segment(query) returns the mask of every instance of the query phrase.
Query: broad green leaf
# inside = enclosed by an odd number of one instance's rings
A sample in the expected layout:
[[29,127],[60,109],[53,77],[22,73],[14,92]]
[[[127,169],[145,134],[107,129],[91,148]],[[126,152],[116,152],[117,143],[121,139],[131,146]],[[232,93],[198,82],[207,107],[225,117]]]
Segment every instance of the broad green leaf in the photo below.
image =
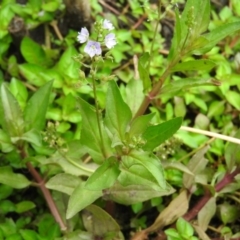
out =
[[207,71],[211,70],[216,64],[213,61],[205,59],[201,59],[199,60],[195,60],[179,63],[174,67],[170,70],[172,70],[172,72],[181,71],[194,71],[192,70],[199,71],[203,70]]
[[8,88],[5,84],[1,84],[1,89],[0,98],[1,96],[0,103],[0,121],[2,126],[6,133],[7,132],[8,132],[10,136],[15,136],[13,137],[21,136],[23,132],[24,126],[22,111],[17,101]]
[[36,240],[40,238],[38,234],[33,230],[27,229],[20,229],[19,232],[23,239],[26,240]]
[[23,201],[21,202],[20,202],[15,205],[16,209],[15,211],[20,214],[30,210],[34,208],[35,208],[36,205],[31,201]]
[[82,116],[82,124],[81,139],[81,143],[87,147],[88,152],[97,163],[102,163],[105,159],[105,155],[111,156],[111,152],[110,141],[106,134],[104,127],[102,123],[101,117],[100,116],[100,121],[104,143],[103,145],[104,145],[105,150],[101,147],[102,145],[96,116],[96,112],[94,108],[88,103],[82,99],[80,97],[78,101],[79,103],[79,109]]
[[144,147],[142,148],[145,150],[152,150],[156,147],[158,146],[172,136],[180,127],[182,122],[182,118],[180,117],[178,117],[157,125],[152,126],[148,127],[144,133],[143,133],[142,137],[147,141]]
[[91,190],[102,190],[111,187],[115,182],[120,173],[118,161],[115,157],[111,157],[107,159],[106,159],[96,171],[90,176],[85,184],[85,188]]
[[8,166],[4,167],[0,167],[0,183],[10,186],[13,188],[19,189],[23,188],[28,187],[31,183],[25,176],[21,174],[17,174],[13,172],[12,173],[12,168]]
[[148,52],[146,52],[139,58],[138,65],[138,69],[140,77],[143,83],[144,92],[146,92],[151,89],[151,80],[149,76],[149,73],[148,64],[150,60],[150,56]]
[[[51,62],[49,58],[48,59],[44,51],[41,46],[28,37],[24,37],[21,43],[20,49],[23,56],[28,63],[35,64],[41,66],[47,66],[51,65]],[[34,52],[33,50],[34,48]]]
[[113,137],[118,137],[122,142],[125,138],[125,134],[128,126],[132,117],[131,111],[128,106],[123,100],[118,87],[116,83],[114,81],[110,81],[107,93],[106,102],[106,115],[105,122],[106,126],[109,130],[111,133]]
[[24,116],[26,124],[26,130],[34,129],[38,130],[42,130],[44,128],[45,124],[45,118],[48,106],[53,82],[52,81],[47,83],[39,89],[33,95],[29,100],[25,109]]
[[219,204],[218,206],[219,214],[221,219],[224,224],[227,224],[235,222],[238,218],[240,213],[238,206],[230,204],[231,203],[226,202],[222,204]]
[[129,133],[130,137],[137,136],[141,136],[144,131],[146,130],[149,125],[150,120],[152,119],[155,114],[156,113],[152,113],[150,114],[138,116],[136,119],[135,118],[131,124]]
[[121,173],[118,178],[119,183],[124,186],[132,185],[133,184],[146,185],[150,185],[153,189],[157,190],[166,188],[166,182],[164,176],[162,167],[160,163],[159,159],[152,155],[152,156],[147,153],[140,151],[134,151],[130,153],[130,156],[123,156],[122,159],[120,166]]
[[181,236],[188,237],[190,239],[191,236],[193,236],[194,232],[193,228],[190,223],[185,220],[184,219],[180,217],[177,221],[176,223],[176,227],[178,232]]
[[79,184],[75,189],[70,197],[67,209],[66,218],[69,219],[71,218],[80,211],[84,209],[86,207],[91,204],[97,199],[102,196],[102,191],[93,191],[89,190],[84,187],[84,184]]
[[143,90],[143,85],[141,81],[139,80],[130,80],[127,84],[125,88],[126,94],[126,98],[124,99],[127,103],[132,112],[133,117],[134,116],[138,110],[145,96]]
[[206,44],[199,49],[197,49],[192,53],[199,54],[203,54],[207,52],[212,49],[213,46],[226,37],[231,35],[237,31],[239,31],[240,29],[240,23],[239,21],[237,22],[227,23],[213,30],[208,33],[202,35],[204,38],[208,40],[208,44]]
[[160,93],[162,97],[163,94],[172,94],[177,93],[184,90],[194,87],[206,86],[210,85],[211,86],[215,84],[219,84],[220,83],[216,81],[208,78],[209,79],[199,78],[182,78],[182,79],[175,81],[174,81],[163,86]]
[[114,232],[118,233],[120,231],[120,227],[116,221],[105,211],[101,208],[95,205],[91,205],[87,207],[86,207],[82,215],[84,225],[87,231],[93,233],[95,237],[96,236],[104,236],[110,232]]
[[112,187],[104,191],[104,198],[108,200],[111,200],[118,203],[126,205],[135,204],[141,202],[146,201],[153,198],[158,197],[164,196],[172,194],[175,191],[168,183],[166,189],[161,189],[155,190],[150,183],[150,185],[141,185],[135,180],[131,185],[127,186],[122,186],[119,182],[115,183]]
[[[56,66],[58,72],[63,76],[65,76],[65,77],[67,81],[71,81],[71,79],[79,79],[79,63],[78,63],[71,58],[79,54],[76,49],[72,46],[69,46],[62,55],[59,61]],[[69,82],[69,84],[71,83],[73,82]]]
[[21,74],[24,78],[26,78],[29,83],[39,87],[45,84],[46,83],[45,79],[40,74],[46,70],[44,68],[37,65],[28,63],[24,63],[24,64],[19,65],[19,70]]
[[[225,150],[224,154],[227,166],[227,168],[230,172],[237,164],[237,167],[240,163],[240,151],[239,144],[237,144],[229,142]],[[240,128],[236,133],[234,137],[240,139]]]
[[228,90],[225,95],[226,98],[228,102],[238,110],[240,110],[240,97],[239,93],[236,92],[231,90]]
[[193,174],[185,165],[180,162],[172,161],[166,160],[168,161],[163,162],[162,164],[165,170],[166,169],[176,169],[188,174],[193,175]]
[[67,173],[60,173],[54,176],[50,179],[48,181],[46,184],[46,187],[50,189],[65,193],[69,195],[71,195],[75,188],[82,182],[80,178],[69,174]]

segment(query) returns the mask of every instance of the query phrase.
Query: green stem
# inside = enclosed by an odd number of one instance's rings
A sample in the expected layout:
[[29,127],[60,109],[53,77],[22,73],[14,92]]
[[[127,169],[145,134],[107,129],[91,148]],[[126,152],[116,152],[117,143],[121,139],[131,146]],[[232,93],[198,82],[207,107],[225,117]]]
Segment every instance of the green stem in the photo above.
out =
[[102,130],[100,120],[99,112],[99,108],[97,100],[96,87],[95,74],[92,74],[93,91],[95,101],[96,115],[98,127],[101,143],[100,142],[101,146],[102,152],[105,157],[107,157],[107,155],[105,149],[103,138]]

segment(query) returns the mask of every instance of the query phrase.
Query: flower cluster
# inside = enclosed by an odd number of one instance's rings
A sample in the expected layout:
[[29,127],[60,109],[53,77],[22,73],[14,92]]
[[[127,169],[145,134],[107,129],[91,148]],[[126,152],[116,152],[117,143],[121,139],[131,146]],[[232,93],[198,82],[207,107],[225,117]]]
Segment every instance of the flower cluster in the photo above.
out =
[[[96,55],[100,55],[102,54],[101,41],[94,41],[89,39],[89,33],[86,27],[85,27],[81,29],[81,30],[78,34],[77,39],[80,43],[84,43],[87,42],[87,43],[84,49],[84,52],[88,54],[91,58],[95,56]],[[114,33],[108,33],[104,38],[102,42],[103,42],[108,49],[109,49],[113,48],[116,44],[116,38]],[[114,27],[112,23],[109,20],[105,19],[105,20],[101,22],[100,28],[98,32],[98,34],[101,38],[102,34],[100,33],[103,32],[104,29],[110,31],[114,29]]]

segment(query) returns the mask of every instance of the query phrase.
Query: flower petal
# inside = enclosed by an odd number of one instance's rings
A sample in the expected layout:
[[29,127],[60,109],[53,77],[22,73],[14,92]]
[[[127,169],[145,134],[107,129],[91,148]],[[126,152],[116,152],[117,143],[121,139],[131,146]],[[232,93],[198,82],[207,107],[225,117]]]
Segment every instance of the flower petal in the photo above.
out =
[[88,54],[91,58],[95,56],[96,55],[101,55],[102,51],[101,46],[99,42],[89,40],[87,43],[87,44],[84,49],[84,52]]
[[113,24],[108,20],[106,18],[103,22],[103,28],[109,30],[113,30],[114,28]]
[[83,43],[87,41],[89,37],[89,33],[86,27],[85,27],[81,29],[81,32],[78,32],[77,40],[81,43]]
[[105,44],[109,50],[110,49],[112,48],[118,43],[116,41],[115,34],[113,33],[108,33],[110,34],[106,35],[105,40],[104,39]]

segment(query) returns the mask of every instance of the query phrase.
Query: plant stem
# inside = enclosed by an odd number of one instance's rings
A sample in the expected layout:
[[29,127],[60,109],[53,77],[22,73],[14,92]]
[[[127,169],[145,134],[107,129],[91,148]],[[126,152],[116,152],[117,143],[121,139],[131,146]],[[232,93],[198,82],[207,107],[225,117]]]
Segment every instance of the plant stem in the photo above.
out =
[[[37,183],[41,190],[49,208],[55,220],[59,225],[62,231],[66,231],[67,229],[67,227],[64,222],[59,212],[55,203],[49,190],[50,189],[47,189],[45,185],[45,181],[42,178],[38,172],[32,165],[30,162],[27,162],[26,165],[29,171]],[[22,148],[21,146],[20,153],[21,156],[23,160],[24,159],[27,157],[27,154],[23,146]]]
[[103,138],[102,130],[101,125],[99,113],[99,108],[97,100],[96,87],[95,75],[93,74],[92,78],[93,90],[94,97],[95,101],[96,115],[98,127],[101,143],[100,142],[101,146],[102,152],[105,157],[107,157],[107,155],[105,149]]
[[[189,221],[196,217],[199,212],[206,204],[210,199],[212,196],[208,190],[205,194],[190,211],[183,216],[184,219],[188,221]],[[233,182],[236,175],[240,173],[240,168],[236,168],[232,173],[226,173],[224,177],[220,182],[216,184],[215,189],[216,192],[220,192],[224,187]]]

